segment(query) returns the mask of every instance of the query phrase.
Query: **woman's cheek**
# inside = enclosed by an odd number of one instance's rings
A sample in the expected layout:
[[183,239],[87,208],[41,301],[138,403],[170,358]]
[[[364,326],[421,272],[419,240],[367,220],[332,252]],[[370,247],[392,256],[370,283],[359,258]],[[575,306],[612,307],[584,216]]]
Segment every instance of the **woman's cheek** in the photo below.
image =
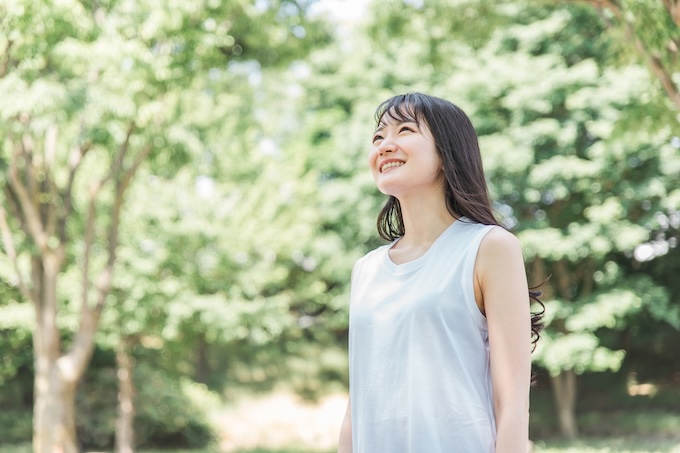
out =
[[369,153],[368,158],[368,165],[371,172],[375,174],[376,170],[377,160],[378,155],[377,151],[373,150],[372,149]]

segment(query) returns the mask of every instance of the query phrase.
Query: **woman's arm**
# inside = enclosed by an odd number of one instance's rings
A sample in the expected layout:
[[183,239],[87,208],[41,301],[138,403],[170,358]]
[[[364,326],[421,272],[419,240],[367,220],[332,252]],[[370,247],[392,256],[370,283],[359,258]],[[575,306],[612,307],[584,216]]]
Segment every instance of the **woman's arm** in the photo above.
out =
[[351,414],[351,405],[349,401],[348,402],[346,412],[342,423],[340,432],[338,448],[338,453],[352,453],[352,437]]
[[497,433],[496,453],[526,453],[528,449],[529,390],[531,375],[531,357],[530,303],[523,258],[519,242],[515,236],[500,228],[495,228],[485,236],[480,247],[475,268],[475,293],[485,312],[488,321],[491,372]]

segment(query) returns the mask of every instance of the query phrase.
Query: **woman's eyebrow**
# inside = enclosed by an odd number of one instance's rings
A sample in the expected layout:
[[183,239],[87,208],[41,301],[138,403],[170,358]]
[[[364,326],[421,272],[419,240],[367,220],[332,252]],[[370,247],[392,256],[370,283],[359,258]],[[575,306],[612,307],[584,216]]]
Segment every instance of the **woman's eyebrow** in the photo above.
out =
[[[411,118],[397,119],[395,117],[395,120],[393,124],[396,126],[403,124],[408,123],[418,124],[416,120]],[[381,122],[376,129],[374,133],[384,129],[384,128],[388,126],[386,123]]]

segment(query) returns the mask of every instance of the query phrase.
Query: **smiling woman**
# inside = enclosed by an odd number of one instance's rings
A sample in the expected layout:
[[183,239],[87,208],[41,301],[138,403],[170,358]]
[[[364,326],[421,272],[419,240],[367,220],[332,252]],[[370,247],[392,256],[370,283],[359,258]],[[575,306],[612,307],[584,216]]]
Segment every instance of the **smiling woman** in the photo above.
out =
[[353,268],[350,308],[349,356],[350,370],[350,399],[340,434],[339,451],[359,453],[383,452],[442,453],[451,451],[480,452],[526,452],[528,447],[528,406],[531,344],[537,340],[541,315],[531,315],[528,302],[537,295],[528,290],[521,249],[516,238],[495,220],[488,195],[476,133],[468,117],[455,105],[442,99],[418,93],[393,97],[379,106],[368,164],[378,189],[389,197],[377,220],[380,236],[391,242],[363,256]]
[[369,164],[378,188],[385,194],[403,199],[408,198],[419,198],[425,196],[430,185],[439,185],[439,174],[442,163],[435,148],[434,140],[428,129],[419,125],[415,118],[408,117],[398,118],[387,115],[380,120],[372,141],[373,145],[369,154]]

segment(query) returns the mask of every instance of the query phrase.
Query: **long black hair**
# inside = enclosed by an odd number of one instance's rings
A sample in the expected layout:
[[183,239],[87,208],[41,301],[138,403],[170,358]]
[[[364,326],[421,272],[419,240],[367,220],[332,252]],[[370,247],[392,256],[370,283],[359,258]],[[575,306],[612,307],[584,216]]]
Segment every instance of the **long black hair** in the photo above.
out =
[[[401,122],[415,122],[419,128],[426,126],[434,138],[435,147],[442,163],[442,174],[444,185],[446,206],[450,214],[456,217],[464,216],[474,222],[489,225],[503,226],[499,223],[494,215],[484,174],[480,149],[476,132],[468,116],[458,107],[449,101],[420,93],[410,93],[395,96],[381,103],[375,113],[376,124],[380,125],[385,116]],[[380,237],[392,241],[404,235],[405,229],[399,199],[390,195],[378,217],[377,226]],[[538,312],[531,313],[532,342],[535,347],[543,327],[544,306],[539,297],[542,293],[532,286],[529,290],[530,300],[539,304],[541,308]]]

